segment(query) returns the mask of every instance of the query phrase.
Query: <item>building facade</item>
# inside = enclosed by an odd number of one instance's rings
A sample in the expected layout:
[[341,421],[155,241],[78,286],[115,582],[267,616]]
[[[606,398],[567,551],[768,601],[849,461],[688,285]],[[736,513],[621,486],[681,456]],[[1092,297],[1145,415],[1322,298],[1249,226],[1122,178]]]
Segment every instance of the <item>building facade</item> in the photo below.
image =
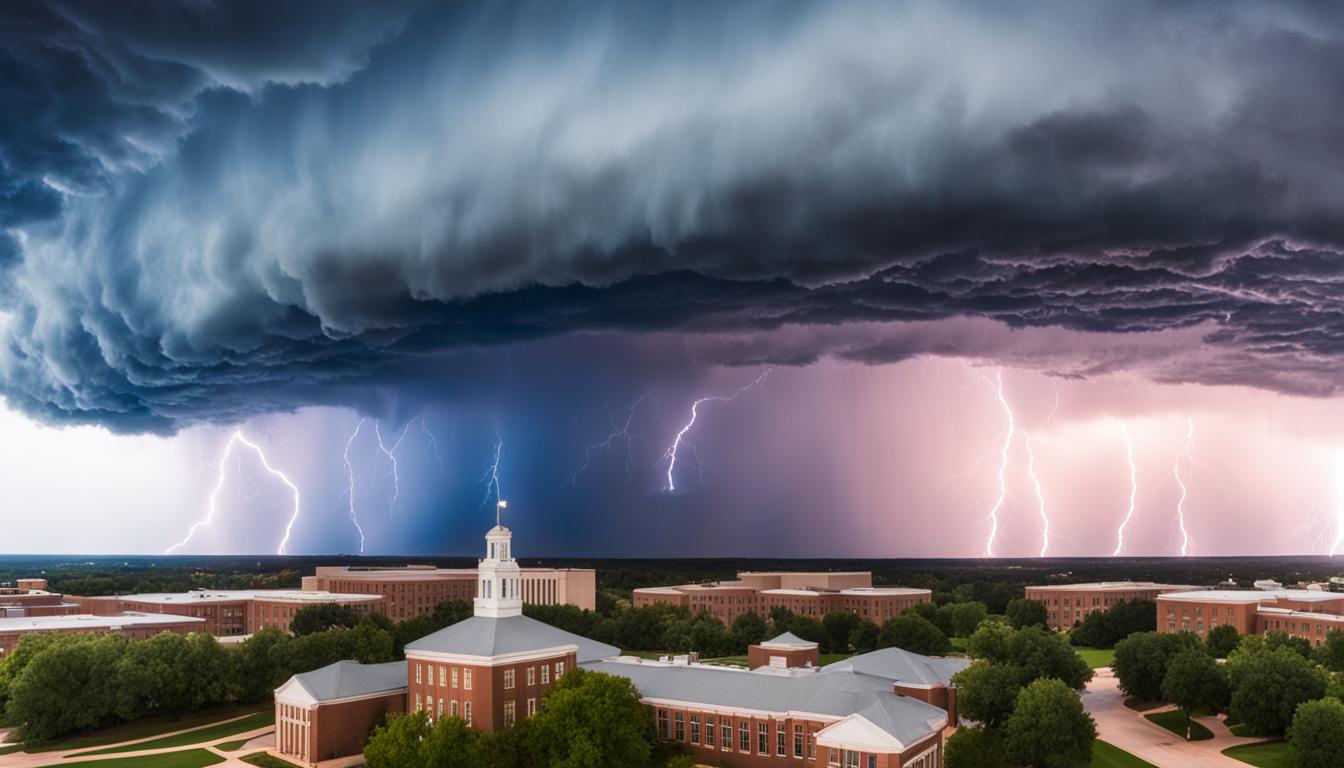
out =
[[172,632],[180,634],[204,631],[204,621],[199,618],[132,613],[114,616],[97,616],[86,614],[14,617],[0,618],[0,656],[10,653],[16,648],[24,636],[48,633],[119,633],[135,639],[145,639],[162,632]]
[[386,612],[385,600],[381,595],[351,594],[296,590],[194,590],[186,593],[163,593],[84,598],[74,598],[89,614],[113,616],[129,612],[183,616],[201,619],[204,623],[201,630],[221,638],[242,637],[273,626],[287,632],[295,614],[304,607],[328,603],[346,606],[361,615]]
[[78,604],[67,601],[62,594],[49,591],[46,579],[19,579],[14,587],[8,584],[0,585],[0,618],[11,618],[72,615],[80,613],[81,609]]
[[1283,589],[1262,590],[1201,590],[1160,595],[1157,600],[1157,627],[1162,632],[1190,631],[1203,638],[1216,626],[1231,625],[1241,634],[1260,634],[1276,631],[1307,639],[1314,647],[1323,644],[1329,630],[1344,630],[1344,594],[1317,590]]
[[890,587],[872,587],[870,572],[740,572],[737,580],[666,587],[639,588],[633,591],[633,606],[639,607],[662,603],[683,607],[693,612],[706,612],[729,624],[743,614],[754,613],[766,619],[775,608],[785,608],[796,614],[818,618],[834,612],[849,611],[878,624],[897,616],[915,604],[932,602],[931,590]]
[[1104,611],[1122,601],[1145,600],[1156,600],[1161,594],[1198,589],[1191,586],[1128,581],[1120,582],[1108,582],[1031,586],[1025,587],[1025,598],[1045,604],[1047,612],[1047,623],[1050,628],[1060,631],[1069,629],[1084,620],[1088,614],[1097,611]]
[[[431,612],[437,604],[446,600],[474,600],[477,596],[478,572],[474,569],[447,569],[415,565],[395,568],[318,567],[313,576],[303,578],[303,589],[349,593],[382,595],[387,601],[387,615],[394,620],[401,621]],[[519,579],[520,596],[525,604],[548,605],[568,604],[590,611],[596,608],[596,587],[595,570],[585,569],[520,568]]]

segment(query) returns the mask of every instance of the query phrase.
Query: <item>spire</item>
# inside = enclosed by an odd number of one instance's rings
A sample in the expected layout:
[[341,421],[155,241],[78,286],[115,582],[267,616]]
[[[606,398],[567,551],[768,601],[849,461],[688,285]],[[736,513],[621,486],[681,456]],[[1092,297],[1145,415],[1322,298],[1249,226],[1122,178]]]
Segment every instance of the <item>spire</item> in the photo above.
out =
[[500,515],[501,511],[507,508],[507,500],[502,499],[498,499],[496,505],[496,525],[497,527],[501,525]]
[[502,618],[521,615],[522,610],[520,569],[512,553],[511,531],[500,523],[500,512],[507,507],[507,501],[499,499],[496,506],[496,526],[487,532],[485,557],[479,561],[477,595],[474,602],[474,614],[479,617]]

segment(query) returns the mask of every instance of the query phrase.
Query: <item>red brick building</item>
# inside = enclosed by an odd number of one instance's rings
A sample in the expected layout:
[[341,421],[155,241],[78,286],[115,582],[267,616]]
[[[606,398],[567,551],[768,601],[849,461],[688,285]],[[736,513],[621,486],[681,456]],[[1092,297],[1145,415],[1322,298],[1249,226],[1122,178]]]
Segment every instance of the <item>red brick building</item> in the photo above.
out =
[[[400,568],[319,567],[313,576],[303,578],[303,590],[320,590],[344,593],[381,595],[386,599],[387,615],[397,622],[431,612],[437,604],[446,600],[473,600],[477,595],[478,574],[475,569],[449,569],[413,565]],[[524,604],[548,605],[569,604],[586,610],[596,610],[595,571],[585,569],[519,568],[519,591]]]
[[366,666],[352,661],[343,661],[311,672],[295,675],[275,692],[276,720],[276,750],[287,757],[308,764],[360,753],[370,733],[387,714],[404,712],[406,708],[406,661]]
[[1241,635],[1277,631],[1307,639],[1314,647],[1323,644],[1327,633],[1332,630],[1344,630],[1344,594],[1313,590],[1272,589],[1268,590],[1202,590],[1160,595],[1157,600],[1157,628],[1163,632],[1191,631],[1203,638],[1212,628],[1222,625],[1232,625]]
[[1047,612],[1047,623],[1050,628],[1061,631],[1069,629],[1081,622],[1091,612],[1105,610],[1122,601],[1145,600],[1156,600],[1160,594],[1198,589],[1191,586],[1128,581],[1124,582],[1108,582],[1031,586],[1025,587],[1025,598],[1045,604]]
[[819,667],[819,647],[817,643],[801,639],[788,631],[774,638],[748,647],[748,669],[757,669],[763,667],[786,668]]
[[16,587],[7,585],[0,586],[0,618],[11,617],[16,618],[28,616],[56,616],[77,614],[81,612],[81,608],[78,604],[66,601],[63,595],[49,591],[46,579],[19,579]]
[[201,619],[204,623],[202,630],[221,638],[245,636],[269,627],[276,627],[288,632],[295,613],[304,607],[326,603],[345,605],[361,615],[386,612],[386,604],[382,595],[360,594],[344,594],[296,590],[195,590],[183,593],[140,594],[108,597],[74,597],[90,614],[110,616],[130,612],[187,616]]
[[774,608],[785,608],[796,614],[817,618],[833,612],[850,611],[878,624],[897,616],[917,603],[932,602],[931,590],[921,589],[872,587],[870,572],[740,572],[737,580],[666,587],[639,588],[633,591],[633,606],[639,607],[660,603],[676,605],[695,612],[708,612],[730,625],[740,614],[753,613],[767,619]]
[[114,616],[96,616],[86,614],[14,617],[0,618],[0,657],[14,650],[23,637],[34,634],[51,633],[84,633],[88,632],[124,634],[134,639],[145,639],[162,632],[172,632],[180,634],[203,631],[205,622],[198,618],[131,613]]

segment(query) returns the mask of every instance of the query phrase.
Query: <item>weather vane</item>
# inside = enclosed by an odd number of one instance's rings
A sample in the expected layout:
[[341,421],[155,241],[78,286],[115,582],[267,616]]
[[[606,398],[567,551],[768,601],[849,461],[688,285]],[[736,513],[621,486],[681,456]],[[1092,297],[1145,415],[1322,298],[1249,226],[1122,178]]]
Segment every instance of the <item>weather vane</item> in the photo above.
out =
[[496,505],[496,523],[498,527],[500,524],[500,512],[508,507],[508,501],[503,499],[498,499]]

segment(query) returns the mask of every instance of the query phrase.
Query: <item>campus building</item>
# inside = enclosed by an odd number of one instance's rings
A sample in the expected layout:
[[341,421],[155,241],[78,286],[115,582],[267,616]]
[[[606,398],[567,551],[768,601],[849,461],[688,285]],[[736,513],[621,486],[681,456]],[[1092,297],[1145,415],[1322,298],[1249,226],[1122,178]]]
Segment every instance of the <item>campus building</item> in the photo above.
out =
[[48,591],[48,582],[44,579],[21,579],[16,582],[16,586],[8,583],[0,584],[0,618],[10,617],[15,618],[30,616],[57,616],[77,614],[82,611],[78,604],[66,601],[63,595]]
[[695,612],[708,612],[728,624],[745,613],[755,613],[766,619],[774,608],[786,608],[796,614],[817,618],[839,611],[852,612],[878,624],[895,617],[917,603],[932,602],[931,590],[921,589],[872,587],[870,572],[740,572],[736,580],[676,586],[640,588],[633,591],[633,606],[640,607],[661,603],[679,606]]
[[1160,595],[1157,599],[1157,627],[1162,632],[1190,631],[1203,638],[1215,626],[1230,625],[1240,634],[1260,634],[1275,631],[1307,639],[1314,647],[1323,644],[1327,633],[1332,630],[1344,630],[1344,594],[1326,591],[1295,589],[1258,589],[1254,590],[1199,590]]
[[203,631],[204,620],[197,618],[167,615],[132,613],[114,616],[97,616],[86,614],[10,617],[0,618],[0,658],[13,651],[23,637],[36,634],[51,633],[122,633],[134,639],[144,639],[163,632],[172,632],[180,634]]
[[[387,615],[396,622],[431,612],[437,604],[446,600],[473,600],[477,595],[478,575],[476,569],[451,569],[413,565],[402,567],[318,567],[313,575],[302,579],[303,590],[382,595],[387,601]],[[520,568],[520,594],[524,604],[547,605],[569,604],[588,610],[596,610],[596,577],[593,569]]]
[[[955,690],[950,677],[969,663],[963,659],[934,659],[890,648],[821,668],[803,658],[766,665],[754,670],[694,663],[686,657],[654,662],[619,655],[619,649],[561,630],[522,615],[522,572],[512,554],[512,532],[499,524],[486,534],[486,552],[478,567],[474,616],[406,645],[406,662],[365,667],[346,661],[292,678],[276,692],[278,756],[305,764],[358,753],[378,720],[388,712],[426,711],[431,719],[456,716],[480,731],[504,729],[537,712],[547,691],[568,671],[577,667],[629,678],[652,711],[660,736],[686,744],[702,763],[753,768],[940,768],[943,731],[955,721]],[[786,635],[761,644],[776,651],[801,641]]]
[[245,636],[270,627],[276,627],[287,632],[296,612],[305,607],[332,602],[348,607],[361,615],[386,612],[385,600],[381,595],[351,594],[295,590],[201,590],[180,593],[139,594],[109,597],[75,598],[88,613],[104,616],[114,616],[129,612],[174,615],[201,619],[203,623],[199,630],[224,638]]
[[1194,586],[1162,584],[1151,582],[1121,581],[1108,582],[1031,586],[1025,587],[1025,598],[1045,604],[1047,611],[1047,623],[1050,628],[1061,631],[1069,629],[1082,622],[1087,615],[1095,611],[1104,611],[1122,601],[1145,600],[1156,600],[1161,594],[1198,589]]

